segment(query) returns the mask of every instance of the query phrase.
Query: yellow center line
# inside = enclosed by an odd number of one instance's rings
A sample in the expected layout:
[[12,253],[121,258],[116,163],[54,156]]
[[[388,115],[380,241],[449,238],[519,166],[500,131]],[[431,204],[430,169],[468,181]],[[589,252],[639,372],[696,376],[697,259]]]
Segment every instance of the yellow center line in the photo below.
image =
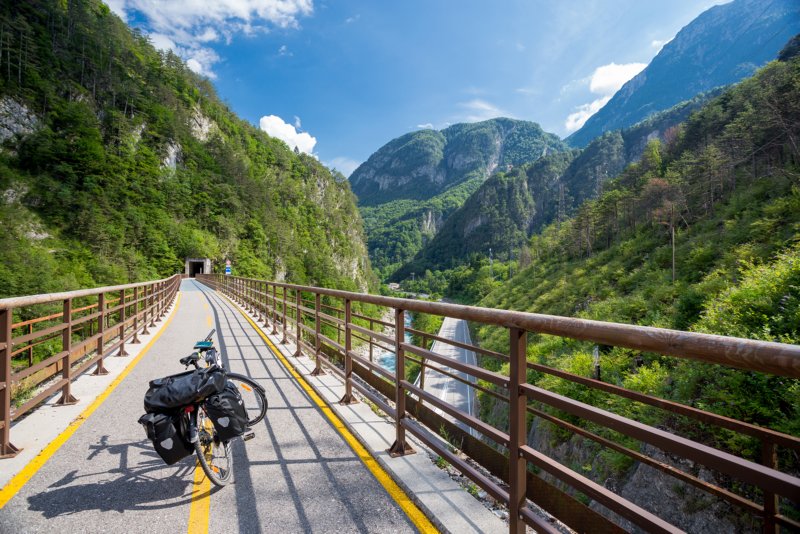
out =
[[180,291],[176,298],[174,308],[169,317],[161,328],[142,349],[139,353],[102,393],[60,434],[52,441],[0,490],[0,510],[4,507],[6,503],[18,493],[21,489],[58,450],[82,425],[96,409],[100,407],[110,394],[135,367],[167,328],[177,313],[181,297]]
[[206,321],[208,326],[212,326],[212,319],[211,315],[207,315],[206,317]]
[[439,532],[426,516],[380,465],[370,453],[352,433],[333,410],[317,393],[304,377],[298,373],[290,363],[246,313],[237,306],[226,296],[219,293],[229,301],[234,308],[238,310],[253,327],[273,353],[299,383],[303,389],[328,419],[367,468],[406,514],[420,532],[425,533],[435,533]]
[[196,465],[194,476],[194,487],[190,509],[188,528],[188,534],[206,534],[209,530],[210,495],[211,487],[209,478],[206,477],[198,461]]

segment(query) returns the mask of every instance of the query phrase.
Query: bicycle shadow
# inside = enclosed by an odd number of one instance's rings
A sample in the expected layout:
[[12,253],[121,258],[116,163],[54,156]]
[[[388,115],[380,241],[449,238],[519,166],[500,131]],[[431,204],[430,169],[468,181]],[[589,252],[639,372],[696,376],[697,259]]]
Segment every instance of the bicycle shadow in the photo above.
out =
[[[92,472],[76,469],[67,473],[59,480],[51,484],[45,491],[28,498],[29,510],[42,512],[43,518],[51,518],[95,510],[101,512],[110,511],[123,512],[127,510],[161,510],[189,504],[192,499],[195,456],[190,456],[171,466],[165,465],[148,440],[108,445],[108,436],[103,436],[99,444],[90,446],[91,451],[86,460],[90,461],[104,453],[120,456],[119,466],[105,471]],[[80,483],[82,479],[92,479],[92,482]],[[129,458],[134,462],[129,465]]]

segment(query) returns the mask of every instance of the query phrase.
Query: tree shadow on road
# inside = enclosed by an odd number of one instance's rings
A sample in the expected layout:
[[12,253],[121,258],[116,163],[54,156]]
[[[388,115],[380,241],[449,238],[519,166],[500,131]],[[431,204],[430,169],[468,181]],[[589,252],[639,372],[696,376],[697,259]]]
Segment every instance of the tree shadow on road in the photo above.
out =
[[[195,460],[193,455],[171,466],[166,466],[147,440],[117,444],[108,444],[108,436],[103,436],[99,444],[90,446],[91,451],[83,468],[70,471],[43,492],[29,497],[29,510],[42,512],[45,519],[93,510],[123,512],[127,510],[159,510],[189,504],[192,498],[193,474],[195,467]],[[109,463],[96,458],[107,454],[119,455],[119,466],[108,470],[101,467]],[[94,464],[98,467],[95,472],[89,470]]]

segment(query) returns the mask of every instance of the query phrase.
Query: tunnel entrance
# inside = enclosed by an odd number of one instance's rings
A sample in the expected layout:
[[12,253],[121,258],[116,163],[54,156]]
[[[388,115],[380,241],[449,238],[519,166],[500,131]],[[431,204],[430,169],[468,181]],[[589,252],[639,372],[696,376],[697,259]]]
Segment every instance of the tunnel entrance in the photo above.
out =
[[185,275],[194,278],[198,274],[207,274],[212,272],[211,261],[209,258],[186,258],[185,263]]
[[198,274],[203,274],[204,270],[203,268],[204,266],[202,261],[190,261],[189,276],[193,278]]

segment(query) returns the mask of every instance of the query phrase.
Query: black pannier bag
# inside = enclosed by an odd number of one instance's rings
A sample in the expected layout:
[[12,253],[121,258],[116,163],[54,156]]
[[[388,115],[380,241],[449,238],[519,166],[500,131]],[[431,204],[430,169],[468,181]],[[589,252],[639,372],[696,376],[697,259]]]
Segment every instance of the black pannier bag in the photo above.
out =
[[219,439],[225,441],[243,435],[247,428],[247,412],[242,399],[236,387],[231,381],[227,381],[224,390],[218,394],[210,396],[204,402],[205,411],[213,423]]
[[147,436],[152,442],[156,451],[168,466],[193,453],[193,449],[181,432],[180,416],[175,414],[149,413],[141,416],[138,422],[144,426]]
[[171,412],[188,405],[202,400],[211,395],[218,393],[224,389],[225,383],[224,373],[220,369],[210,368],[190,371],[157,379],[150,382],[150,387],[144,396],[144,408],[147,413],[158,413]]

